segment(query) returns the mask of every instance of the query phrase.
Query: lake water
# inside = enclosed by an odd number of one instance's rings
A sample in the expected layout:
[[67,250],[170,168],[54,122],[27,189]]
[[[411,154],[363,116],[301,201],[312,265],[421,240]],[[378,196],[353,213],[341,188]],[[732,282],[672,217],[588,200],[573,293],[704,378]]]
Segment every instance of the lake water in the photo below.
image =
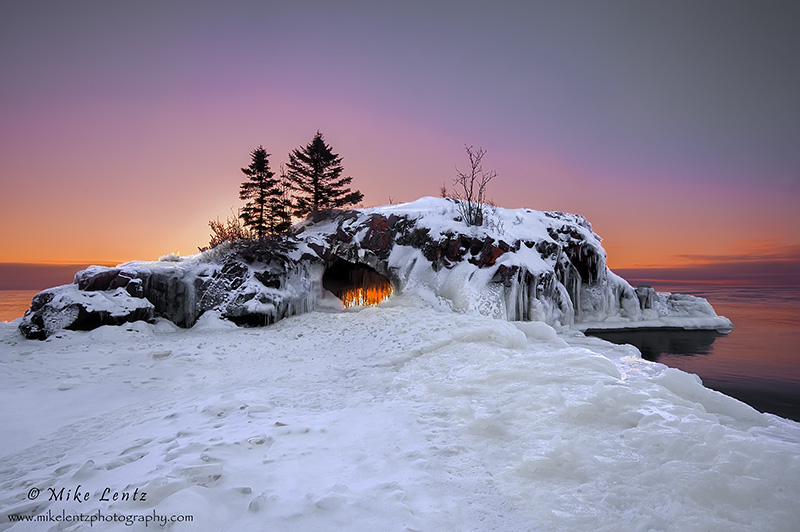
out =
[[[707,386],[742,400],[758,409],[800,421],[800,287],[783,288],[767,287],[720,286],[690,283],[680,284],[651,283],[659,291],[689,293],[707,298],[719,314],[727,316],[736,327],[727,335],[703,331],[687,331],[665,332],[654,331],[603,333],[596,335],[618,343],[630,343],[637,346],[646,358],[699,375]],[[37,290],[1,290],[0,295],[0,321],[8,321],[23,316]],[[634,285],[647,283],[633,281]]]
[[30,306],[32,299],[40,290],[0,290],[0,322],[7,321],[22,317],[26,311]]

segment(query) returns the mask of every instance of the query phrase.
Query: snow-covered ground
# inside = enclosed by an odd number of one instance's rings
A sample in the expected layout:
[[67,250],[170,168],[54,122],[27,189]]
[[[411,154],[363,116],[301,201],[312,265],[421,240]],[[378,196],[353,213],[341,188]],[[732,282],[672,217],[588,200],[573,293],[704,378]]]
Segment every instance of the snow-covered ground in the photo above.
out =
[[[165,321],[102,328],[89,332],[62,332],[44,342],[23,340],[15,324],[0,323],[0,424],[3,436],[0,463],[0,530],[89,530],[462,531],[795,531],[800,518],[800,424],[759,413],[743,403],[703,387],[695,376],[641,359],[636,349],[553,329],[541,322],[512,322],[450,311],[409,296],[398,296],[375,308],[310,312],[264,328],[239,329],[206,313],[192,330],[179,329]],[[126,516],[132,519],[191,515],[192,523],[139,521],[10,523],[8,514],[45,515]],[[71,501],[47,501],[64,488]],[[129,494],[130,499],[113,501],[114,492]]]

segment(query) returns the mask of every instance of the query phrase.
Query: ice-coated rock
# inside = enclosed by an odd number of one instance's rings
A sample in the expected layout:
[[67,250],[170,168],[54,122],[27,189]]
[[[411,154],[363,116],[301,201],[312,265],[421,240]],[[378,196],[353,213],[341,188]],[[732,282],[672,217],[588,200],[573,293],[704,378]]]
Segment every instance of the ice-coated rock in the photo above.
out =
[[39,293],[33,299],[31,307],[26,313],[20,326],[21,331],[28,339],[44,339],[61,329],[76,330],[90,330],[105,325],[117,325],[137,321],[152,321],[154,317],[154,306],[148,300],[131,296],[121,288],[99,291],[82,291],[74,284],[52,288]]
[[[311,311],[324,296],[323,279],[327,268],[342,261],[367,268],[388,279],[396,293],[409,293],[446,302],[454,311],[479,313],[513,321],[542,321],[553,326],[616,328],[663,322],[670,327],[682,321],[697,328],[726,328],[731,323],[717,315],[705,300],[691,296],[661,294],[648,287],[635,288],[606,268],[606,253],[585,218],[573,214],[487,207],[483,227],[464,225],[453,199],[423,198],[411,203],[374,208],[322,212],[295,226],[289,235],[270,237],[261,242],[227,244],[185,259],[127,263],[113,268],[94,266],[77,274],[74,284],[41,293],[19,327],[28,338],[43,338],[59,328],[82,328],[118,323],[122,315],[142,320],[163,317],[182,327],[191,327],[204,312],[214,310],[223,318],[245,325],[265,325],[295,314]],[[76,322],[71,315],[85,311],[100,297],[118,307]],[[57,301],[46,294],[55,291],[63,296]],[[44,315],[48,315],[50,325],[44,326]]]

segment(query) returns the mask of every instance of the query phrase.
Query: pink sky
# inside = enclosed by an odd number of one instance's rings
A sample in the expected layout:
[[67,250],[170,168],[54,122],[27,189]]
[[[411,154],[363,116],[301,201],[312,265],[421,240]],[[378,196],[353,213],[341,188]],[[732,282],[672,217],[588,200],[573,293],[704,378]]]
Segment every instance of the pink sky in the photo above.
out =
[[0,263],[114,263],[135,259],[153,259],[176,250],[187,256],[208,242],[208,221],[240,206],[238,188],[251,149],[264,145],[276,169],[291,150],[307,143],[318,129],[344,160],[345,169],[370,206],[434,195],[465,165],[464,143],[486,148],[485,166],[499,172],[488,193],[499,206],[575,212],[586,216],[604,240],[611,268],[665,267],[797,261],[800,244],[800,192],[798,39],[790,21],[799,11],[791,4],[777,4],[753,17],[757,6],[727,2],[725,11],[682,2],[644,8],[638,3],[539,4],[456,8],[413,3],[382,7],[364,4],[232,2],[224,5],[208,3],[11,3],[0,7],[0,45],[4,76],[0,131]]

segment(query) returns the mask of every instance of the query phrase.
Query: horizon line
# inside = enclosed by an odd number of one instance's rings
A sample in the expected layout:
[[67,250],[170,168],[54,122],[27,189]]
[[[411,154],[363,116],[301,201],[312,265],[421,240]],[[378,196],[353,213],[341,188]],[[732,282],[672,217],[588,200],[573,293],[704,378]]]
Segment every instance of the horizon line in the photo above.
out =
[[[610,269],[613,273],[627,280],[643,283],[677,283],[762,286],[800,286],[800,268],[788,267],[785,261],[774,261],[774,265],[763,261],[755,269],[753,264],[729,263],[698,265],[688,265],[653,267],[622,267]],[[98,262],[80,261],[66,262],[0,262],[0,290],[41,290],[52,287],[72,283],[77,272],[91,266],[114,267],[125,262],[102,261]],[[783,264],[783,268],[768,267]]]

